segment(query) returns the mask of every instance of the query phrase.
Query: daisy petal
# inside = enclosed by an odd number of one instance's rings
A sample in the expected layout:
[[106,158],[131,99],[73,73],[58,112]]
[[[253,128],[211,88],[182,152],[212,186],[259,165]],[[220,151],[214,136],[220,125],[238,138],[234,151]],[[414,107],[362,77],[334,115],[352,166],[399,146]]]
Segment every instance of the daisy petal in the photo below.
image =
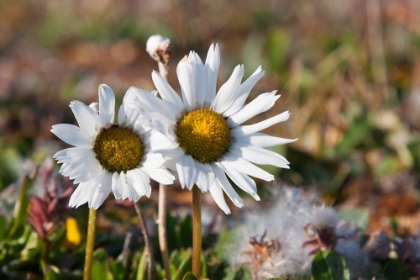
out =
[[260,197],[256,194],[257,190],[256,186],[255,181],[250,178],[246,175],[238,171],[234,168],[232,167],[230,162],[225,161],[221,161],[223,162],[220,162],[224,170],[231,180],[240,188],[251,195],[255,200],[260,201]]
[[237,207],[242,208],[243,206],[243,201],[236,192],[231,185],[226,176],[223,169],[220,164],[220,163],[216,162],[211,164],[211,166],[216,177],[216,179],[224,191],[231,200]]
[[180,182],[182,188],[186,187],[190,190],[191,190],[196,181],[197,177],[197,173],[195,165],[195,161],[193,159],[190,155],[185,155],[180,156],[177,161],[176,163],[176,167]]
[[235,67],[235,68],[231,76],[227,82],[221,86],[211,107],[212,109],[220,114],[223,114],[234,102],[237,96],[237,91],[242,79],[244,73],[244,69],[243,65],[239,65]]
[[120,172],[119,176],[120,178],[120,190],[122,197],[123,200],[128,198],[131,200],[132,200],[130,196],[131,194],[130,190],[131,188],[129,181],[127,177],[127,174],[123,172]]
[[231,152],[251,162],[264,165],[265,164],[276,166],[282,168],[289,169],[290,167],[288,166],[289,162],[282,156],[274,152],[257,147],[249,146],[251,147],[243,147],[239,148],[237,147],[232,147]]
[[188,112],[194,110],[196,106],[196,100],[194,80],[194,73],[193,68],[188,62],[186,56],[178,65],[176,70],[179,81],[181,88],[183,101]]
[[89,139],[94,139],[99,131],[100,125],[100,121],[99,117],[93,110],[93,109],[87,106],[79,101],[73,101],[70,103],[70,107],[73,112],[81,130]]
[[115,99],[114,93],[110,87],[104,84],[101,84],[98,89],[99,101],[99,115],[102,127],[106,127],[109,123],[113,124],[114,121]]
[[128,117],[127,117],[125,109],[125,106],[123,102],[120,107],[118,113],[118,125],[120,126],[124,126],[125,122],[126,122]]
[[260,131],[280,122],[286,121],[289,118],[290,114],[288,111],[286,111],[282,113],[273,117],[252,125],[250,125],[238,126],[232,129],[231,130],[231,136],[234,137],[240,137],[246,135],[247,135]]
[[68,144],[75,146],[84,147],[92,147],[92,142],[95,140],[92,138],[88,138],[87,135],[82,132],[80,128],[74,125],[68,124],[58,124],[52,126],[51,132],[55,134],[60,139]]
[[122,199],[124,190],[123,191],[122,186],[120,182],[120,177],[119,173],[115,172],[114,171],[112,178],[112,191],[114,195],[114,197],[118,200]]
[[200,188],[202,192],[207,192],[212,184],[215,178],[211,166],[207,164],[203,164],[199,162],[195,162],[197,170],[197,178],[196,185]]
[[205,100],[204,105],[205,108],[209,108],[215,98],[216,94],[216,90],[217,78],[220,61],[220,52],[218,44],[215,46],[212,44],[209,49],[207,55],[205,66],[206,72],[207,88]]
[[136,99],[131,102],[125,105],[138,110],[142,113],[146,113],[157,112],[163,115],[168,117],[170,119],[174,120],[178,114],[184,110],[184,106],[178,107],[168,101],[159,98],[147,92],[140,89],[131,86],[127,92],[134,92],[136,95]]
[[231,163],[231,166],[240,172],[266,181],[272,181],[274,180],[274,176],[266,171],[244,159],[240,157],[239,158],[231,153],[227,153],[223,158],[223,161],[227,161]]
[[159,168],[163,165],[165,161],[161,154],[149,152],[145,155],[142,163],[144,167],[151,168]]
[[74,207],[76,208],[88,202],[88,198],[90,197],[90,193],[95,190],[94,189],[94,183],[93,185],[92,182],[82,183],[78,185],[78,186],[71,196],[69,201],[69,205],[70,207]]
[[[124,105],[125,114],[126,116],[124,124],[121,126],[123,126],[132,130],[134,130],[134,126],[135,126],[140,116],[141,116],[139,111],[132,108]],[[152,122],[151,120],[150,122]]]
[[274,91],[270,93],[265,93],[260,95],[241,109],[227,119],[228,127],[232,128],[239,125],[253,117],[272,108],[277,100],[281,95],[275,96],[276,91]]
[[145,196],[149,197],[151,193],[150,179],[146,173],[139,169],[132,169],[134,170],[129,170],[127,173],[129,177],[130,177],[132,181],[133,187],[140,197],[141,196]]
[[135,183],[132,177],[127,173],[121,172],[125,175],[120,175],[120,177],[125,176],[125,179],[128,184],[129,188],[127,190],[127,198],[131,201],[137,202],[140,198],[141,197],[135,189],[135,187],[134,189]]
[[224,198],[223,192],[218,182],[215,180],[209,190],[213,198],[216,203],[225,213],[226,214],[231,214],[231,212]]
[[152,73],[152,79],[159,93],[163,100],[165,100],[169,102],[178,108],[182,108],[184,105],[181,99],[164,78],[158,73],[154,71]]
[[261,66],[257,68],[257,69],[245,82],[240,85],[238,89],[237,96],[234,102],[230,107],[223,115],[227,117],[230,116],[238,111],[242,108],[252,89],[265,73],[266,72],[262,71]]
[[96,159],[92,159],[94,160],[86,161],[80,164],[75,168],[74,164],[72,167],[71,174],[68,175],[70,179],[74,179],[74,183],[76,184],[82,182],[86,182],[95,179],[100,173],[103,169],[102,168],[96,161]]
[[162,184],[168,185],[172,184],[175,179],[175,177],[168,171],[162,168],[157,168],[155,169],[144,167],[141,169],[152,179]]
[[87,160],[87,158],[95,158],[95,154],[93,150],[91,145],[91,147],[77,147],[69,148],[62,150],[59,151],[52,156],[60,163],[64,162],[69,163],[74,163],[83,162]]
[[207,92],[206,70],[199,56],[194,52],[190,52],[188,59],[190,63],[190,64],[193,68],[194,76],[194,83],[196,99],[196,103],[200,108],[203,107],[207,93]]
[[92,200],[89,207],[96,209],[98,209],[103,203],[110,193],[112,188],[111,183],[112,185],[112,174],[106,171],[104,171],[94,180],[100,185],[95,188],[95,191]]
[[144,143],[149,146],[150,146],[150,150],[153,151],[171,149],[178,148],[179,144],[175,142],[175,137],[168,134],[172,133],[168,131],[166,135],[164,134],[160,131],[152,130],[151,132],[144,135],[145,136]]
[[264,148],[281,145],[294,142],[298,139],[290,139],[272,136],[257,132],[257,133],[252,134],[244,137],[233,138],[232,142],[237,143],[244,146],[249,145],[255,146],[259,147]]

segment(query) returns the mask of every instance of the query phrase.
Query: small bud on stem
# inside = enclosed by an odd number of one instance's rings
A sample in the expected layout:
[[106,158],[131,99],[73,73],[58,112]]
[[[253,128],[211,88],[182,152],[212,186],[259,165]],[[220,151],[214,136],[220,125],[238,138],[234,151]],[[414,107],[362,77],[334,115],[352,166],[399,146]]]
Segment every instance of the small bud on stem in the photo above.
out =
[[146,50],[153,59],[158,62],[159,67],[159,71],[166,80],[168,73],[168,65],[171,55],[171,45],[169,39],[160,35],[152,35],[148,40],[146,44]]

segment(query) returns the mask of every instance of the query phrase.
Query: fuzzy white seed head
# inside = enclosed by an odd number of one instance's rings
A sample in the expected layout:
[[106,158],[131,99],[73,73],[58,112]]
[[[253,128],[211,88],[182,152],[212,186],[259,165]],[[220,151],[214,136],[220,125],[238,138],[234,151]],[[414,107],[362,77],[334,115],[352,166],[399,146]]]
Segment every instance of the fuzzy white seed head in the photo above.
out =
[[283,191],[271,209],[262,215],[261,212],[247,214],[243,223],[235,231],[235,241],[226,247],[233,259],[231,261],[234,266],[248,265],[256,279],[264,279],[278,277],[300,277],[309,276],[314,255],[321,250],[330,250],[338,252],[344,256],[350,268],[354,271],[358,271],[357,275],[363,275],[368,263],[368,257],[360,248],[359,229],[356,224],[341,219],[335,209],[321,204],[319,198],[315,195],[308,195],[300,189],[288,188],[283,188]]
[[146,46],[146,50],[152,58],[158,62],[167,63],[166,59],[167,60],[169,60],[170,54],[170,39],[166,37],[159,35],[152,35],[147,41]]
[[334,209],[329,207],[322,206],[320,207],[314,207],[312,212],[309,213],[312,214],[310,218],[312,224],[315,228],[320,229],[327,227],[329,227],[334,228],[337,224],[339,220],[339,216],[338,215]]

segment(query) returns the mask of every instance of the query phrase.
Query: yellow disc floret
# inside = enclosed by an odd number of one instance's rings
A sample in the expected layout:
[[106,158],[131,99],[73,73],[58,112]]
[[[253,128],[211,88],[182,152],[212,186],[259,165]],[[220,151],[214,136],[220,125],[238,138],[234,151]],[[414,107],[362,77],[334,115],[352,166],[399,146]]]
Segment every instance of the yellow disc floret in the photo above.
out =
[[104,169],[111,172],[124,172],[136,168],[143,158],[144,150],[140,137],[130,129],[120,127],[115,125],[108,128],[106,128],[101,131],[95,140],[93,149],[96,154],[96,157]]
[[203,163],[208,163],[213,162],[222,156],[227,150],[230,144],[230,130],[224,118],[220,114],[208,109],[199,109],[186,114],[178,123],[176,134],[181,148],[195,159]]

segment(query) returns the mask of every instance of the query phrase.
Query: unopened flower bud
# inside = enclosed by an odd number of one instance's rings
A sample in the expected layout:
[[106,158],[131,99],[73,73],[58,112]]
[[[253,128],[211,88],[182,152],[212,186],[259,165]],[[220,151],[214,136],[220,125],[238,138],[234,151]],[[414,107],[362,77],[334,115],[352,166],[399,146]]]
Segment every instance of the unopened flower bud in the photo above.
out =
[[170,39],[166,37],[159,35],[154,35],[148,38],[146,45],[146,50],[154,60],[161,63],[166,64],[169,62],[171,51]]

